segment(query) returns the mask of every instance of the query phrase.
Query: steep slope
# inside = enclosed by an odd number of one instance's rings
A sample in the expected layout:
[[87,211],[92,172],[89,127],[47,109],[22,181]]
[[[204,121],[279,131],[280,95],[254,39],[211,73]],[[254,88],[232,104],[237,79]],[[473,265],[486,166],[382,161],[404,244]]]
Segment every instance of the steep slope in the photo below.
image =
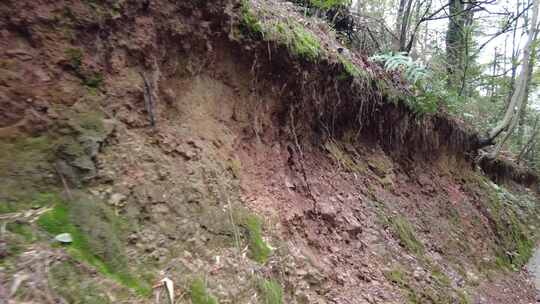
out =
[[[0,72],[0,219],[6,225],[0,240],[0,296],[15,302],[152,303],[157,292],[165,302],[166,290],[151,287],[165,276],[175,282],[176,300],[186,303],[246,303],[468,303],[474,301],[529,303],[535,299],[525,276],[510,272],[521,268],[532,252],[537,219],[536,193],[503,174],[496,185],[474,168],[468,154],[477,143],[477,135],[443,114],[420,116],[415,114],[400,83],[357,54],[343,55],[326,24],[295,14],[293,5],[274,1],[241,2],[237,1],[6,1],[0,5],[1,42]],[[69,233],[73,241],[63,245],[51,240],[60,233]],[[513,290],[509,294],[493,288],[492,280]]]

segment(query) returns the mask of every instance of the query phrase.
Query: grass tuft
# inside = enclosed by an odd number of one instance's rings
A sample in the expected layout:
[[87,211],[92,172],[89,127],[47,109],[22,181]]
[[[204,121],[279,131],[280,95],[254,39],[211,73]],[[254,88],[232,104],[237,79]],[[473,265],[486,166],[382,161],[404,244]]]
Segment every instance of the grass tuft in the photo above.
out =
[[271,249],[262,238],[262,227],[261,220],[257,216],[253,215],[247,216],[245,225],[248,231],[250,255],[252,259],[262,264],[264,264],[268,259],[271,253]]
[[214,296],[210,295],[207,289],[205,282],[201,279],[197,279],[192,283],[190,291],[191,299],[192,304],[217,304],[218,302],[216,298]]
[[400,244],[404,247],[411,252],[415,254],[422,254],[424,250],[423,244],[416,239],[414,228],[408,220],[402,216],[396,216],[390,219],[391,228],[395,236],[400,239]]
[[259,288],[262,295],[262,299],[264,304],[283,304],[283,290],[281,286],[277,281],[273,280],[265,280],[261,282]]

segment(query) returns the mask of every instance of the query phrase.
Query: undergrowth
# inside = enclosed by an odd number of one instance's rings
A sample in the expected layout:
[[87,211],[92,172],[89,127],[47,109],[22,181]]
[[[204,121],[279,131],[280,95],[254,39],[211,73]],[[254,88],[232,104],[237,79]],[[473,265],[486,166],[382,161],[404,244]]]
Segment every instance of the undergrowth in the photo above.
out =
[[271,249],[262,238],[262,227],[261,220],[257,216],[253,215],[248,215],[245,220],[245,226],[248,232],[249,244],[250,255],[252,259],[262,264],[266,262],[270,256],[271,252]]
[[315,61],[320,58],[323,52],[319,38],[309,31],[302,25],[294,20],[286,19],[278,21],[274,20],[270,21],[264,20],[256,15],[251,8],[248,0],[242,1],[241,16],[242,25],[250,34],[261,35],[264,40],[268,41],[272,41],[287,47],[292,54],[300,58],[304,58],[311,61]]
[[90,88],[96,89],[100,87],[104,79],[102,73],[95,71],[86,71],[83,68],[83,63],[84,53],[82,49],[78,48],[68,48],[65,52],[68,62],[69,66],[73,69],[74,74],[82,80],[82,84]]
[[192,304],[216,304],[218,303],[217,299],[208,292],[205,282],[201,279],[199,278],[195,280],[194,280],[191,285],[190,292],[191,300]]
[[497,236],[496,243],[497,247],[495,249],[496,257],[495,264],[500,268],[517,270],[527,263],[532,254],[534,246],[534,242],[528,229],[526,224],[524,223],[525,219],[520,218],[518,208],[517,202],[507,200],[505,194],[506,190],[497,186],[490,187],[488,183],[484,182],[480,182],[484,189],[488,194],[489,209],[491,218],[492,228]]
[[348,59],[344,56],[340,55],[338,55],[339,62],[341,63],[348,77],[349,76],[355,78],[366,78],[367,76],[366,72],[360,69]]
[[464,291],[452,288],[450,280],[446,274],[436,268],[432,269],[431,276],[434,280],[425,285],[413,277],[411,273],[401,266],[397,266],[391,270],[384,272],[384,276],[391,282],[400,288],[405,296],[407,303],[411,304],[428,303],[449,303],[469,304],[470,302]]
[[57,235],[63,233],[69,233],[72,238],[72,243],[66,245],[66,250],[75,260],[88,263],[94,267],[101,273],[136,291],[139,295],[150,296],[151,290],[147,283],[129,273],[122,246],[118,238],[119,230],[118,223],[111,213],[91,201],[81,198],[74,200],[69,204],[57,198],[52,210],[42,215],[37,222],[40,227],[52,235]]
[[70,303],[104,304],[111,303],[109,298],[103,288],[97,281],[89,280],[89,283],[83,284],[76,284],[82,280],[87,280],[89,275],[76,263],[69,261],[64,261],[51,267],[49,273],[49,279],[52,288],[61,295],[63,299]]
[[424,250],[423,244],[416,238],[414,228],[408,220],[402,216],[397,215],[389,219],[391,228],[394,234],[399,240],[401,245],[411,252],[415,254],[422,254]]
[[265,280],[260,283],[259,288],[262,296],[262,300],[264,304],[283,304],[283,290],[281,286],[277,281],[273,280]]

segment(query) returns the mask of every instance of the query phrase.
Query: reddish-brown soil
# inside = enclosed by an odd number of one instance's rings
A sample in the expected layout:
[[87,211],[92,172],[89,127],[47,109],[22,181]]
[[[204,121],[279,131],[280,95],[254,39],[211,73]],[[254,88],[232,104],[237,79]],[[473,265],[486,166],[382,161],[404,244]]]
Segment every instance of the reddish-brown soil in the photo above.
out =
[[[66,109],[87,113],[100,112],[106,122],[114,121],[115,129],[99,147],[101,151],[90,160],[96,172],[92,178],[66,181],[53,174],[57,187],[69,188],[80,182],[80,189],[109,202],[119,216],[135,222],[124,243],[130,268],[149,268],[153,277],[170,276],[179,286],[177,296],[187,304],[190,279],[203,273],[211,291],[225,303],[252,303],[260,300],[253,277],[275,279],[284,289],[284,303],[466,303],[533,303],[534,289],[523,272],[512,272],[499,262],[502,247],[513,257],[515,244],[501,244],[505,229],[517,234],[535,232],[526,226],[536,209],[519,205],[510,212],[500,200],[498,190],[463,153],[475,138],[443,115],[419,119],[403,107],[377,101],[364,115],[371,120],[361,131],[355,127],[356,117],[347,111],[347,105],[359,106],[351,94],[343,104],[332,108],[335,91],[353,92],[351,83],[334,79],[335,65],[329,62],[309,63],[289,55],[283,47],[270,46],[246,37],[228,37],[228,28],[237,25],[239,2],[219,1],[213,4],[167,1],[123,2],[118,9],[111,1],[10,1],[0,4],[0,138],[3,144],[31,136],[65,137],[65,123],[73,120]],[[264,239],[275,249],[271,259],[263,266],[247,258],[246,251],[231,245],[236,226],[229,213],[233,207],[259,214],[264,220]],[[30,246],[9,265],[9,277],[0,275],[0,293],[15,282],[15,274],[30,271],[23,258],[37,254]],[[150,126],[141,71],[154,88],[156,127]],[[536,194],[522,185],[503,179],[504,187],[522,201],[535,202]],[[118,288],[91,270],[88,275],[115,298]],[[321,130],[331,115],[320,109],[342,111],[331,130]],[[22,286],[45,286],[46,274],[42,273],[33,281],[29,278]],[[514,223],[498,215],[518,214],[520,231],[514,231]],[[128,295],[126,302],[151,303],[152,299]],[[30,292],[21,298],[38,301],[48,297]],[[54,250],[46,258],[46,266],[56,263]],[[52,289],[50,299],[61,301],[63,295]],[[96,87],[90,82],[97,74],[104,78]],[[15,180],[22,174],[9,173],[0,177]],[[9,199],[11,194],[1,193],[0,199]],[[266,48],[272,48],[272,59],[267,56]],[[312,88],[312,96],[302,95]]]

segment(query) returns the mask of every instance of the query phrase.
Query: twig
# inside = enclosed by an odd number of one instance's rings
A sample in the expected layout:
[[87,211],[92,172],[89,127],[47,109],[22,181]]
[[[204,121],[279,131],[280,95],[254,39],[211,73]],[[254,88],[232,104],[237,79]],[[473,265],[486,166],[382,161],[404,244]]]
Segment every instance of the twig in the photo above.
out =
[[66,194],[70,200],[73,200],[73,198],[70,190],[66,180],[59,167],[58,161],[55,165],[55,168],[61,180],[65,190]]
[[148,114],[151,128],[155,126],[154,105],[153,94],[152,96],[153,89],[152,85],[148,80],[144,73],[140,72],[141,77],[143,78],[144,86],[144,93],[145,109]]

